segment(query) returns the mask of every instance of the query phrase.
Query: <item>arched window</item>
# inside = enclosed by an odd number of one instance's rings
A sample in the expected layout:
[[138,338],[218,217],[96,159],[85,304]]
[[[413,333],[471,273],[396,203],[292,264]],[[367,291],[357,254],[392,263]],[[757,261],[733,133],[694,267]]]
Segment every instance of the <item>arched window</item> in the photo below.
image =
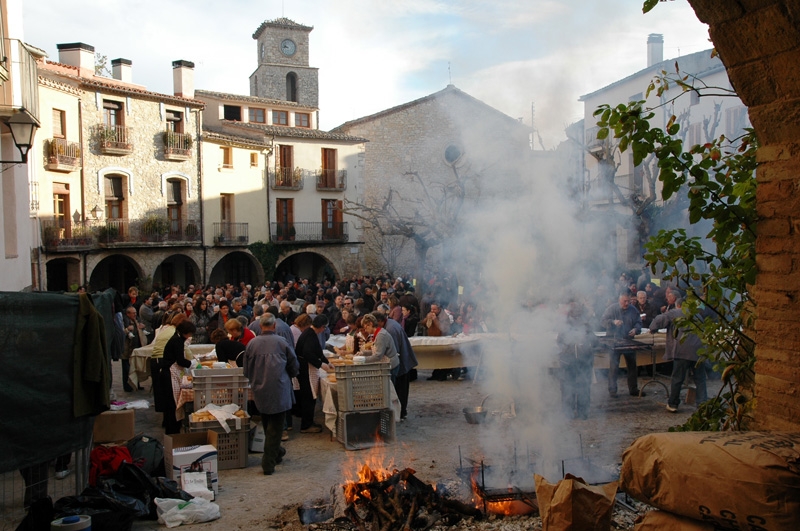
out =
[[286,100],[288,101],[297,102],[297,75],[293,72],[289,72],[286,77]]

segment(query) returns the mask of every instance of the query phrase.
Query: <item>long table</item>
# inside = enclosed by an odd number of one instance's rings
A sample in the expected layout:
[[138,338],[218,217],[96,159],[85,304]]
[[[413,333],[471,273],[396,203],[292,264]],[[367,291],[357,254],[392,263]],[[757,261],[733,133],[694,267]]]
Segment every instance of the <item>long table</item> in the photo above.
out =
[[[150,361],[153,351],[153,345],[151,344],[133,350],[130,359],[130,369],[129,380],[134,389],[138,387],[140,383],[151,377],[150,366]],[[195,344],[186,348],[186,355],[188,360],[193,355],[205,354],[215,349],[215,344]]]

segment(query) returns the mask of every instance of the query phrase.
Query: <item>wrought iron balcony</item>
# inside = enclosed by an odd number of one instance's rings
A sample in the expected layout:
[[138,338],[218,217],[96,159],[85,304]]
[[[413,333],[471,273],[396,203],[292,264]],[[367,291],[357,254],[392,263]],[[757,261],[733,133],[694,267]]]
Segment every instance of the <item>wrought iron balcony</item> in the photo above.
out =
[[270,171],[270,185],[273,190],[302,190],[304,186],[304,173],[302,169],[298,168],[279,168],[275,171]]
[[318,191],[342,191],[346,190],[347,184],[347,170],[338,170],[324,169],[316,171],[316,186]]
[[46,141],[47,159],[45,167],[49,171],[70,172],[78,170],[80,166],[81,149],[79,143],[68,141],[62,138],[53,138]]
[[96,128],[96,133],[100,146],[100,150],[103,154],[120,155],[125,155],[133,152],[133,145],[131,141],[132,133],[132,128],[119,125],[113,125],[99,124]]
[[170,220],[165,216],[151,216],[145,219],[129,220],[108,220],[95,222],[94,229],[98,243],[102,246],[107,247],[165,246],[180,245],[192,245],[200,243],[200,220]]
[[214,245],[219,246],[245,246],[249,244],[248,223],[216,222],[213,225],[213,237]]
[[270,223],[270,237],[271,241],[277,244],[302,243],[345,243],[349,240],[347,222],[294,222],[292,223]]
[[164,146],[164,156],[166,160],[177,161],[185,161],[190,159],[192,155],[193,137],[189,134],[179,133],[170,131],[166,131],[163,136]]
[[95,238],[95,234],[90,223],[81,221],[76,223],[69,221],[57,219],[40,219],[41,233],[41,241],[47,252],[72,252],[88,250],[96,247],[97,242]]

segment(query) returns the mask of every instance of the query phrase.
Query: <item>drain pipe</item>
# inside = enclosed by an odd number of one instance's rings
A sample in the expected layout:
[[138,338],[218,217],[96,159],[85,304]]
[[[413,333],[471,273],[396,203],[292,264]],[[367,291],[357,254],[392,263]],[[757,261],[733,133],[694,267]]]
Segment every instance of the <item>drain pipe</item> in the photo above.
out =
[[200,219],[200,234],[201,246],[203,254],[203,265],[201,275],[203,287],[207,284],[206,280],[207,264],[207,248],[205,244],[205,228],[204,205],[203,194],[202,171],[202,159],[201,152],[203,143],[201,140],[201,112],[197,109],[196,114],[197,162],[197,184]]
[[[87,221],[85,203],[85,163],[83,126],[82,105],[82,99],[78,97],[77,105],[79,128],[80,164],[80,197],[81,217],[85,229]],[[82,286],[89,286],[88,269],[88,261],[89,251],[83,252],[82,269]]]

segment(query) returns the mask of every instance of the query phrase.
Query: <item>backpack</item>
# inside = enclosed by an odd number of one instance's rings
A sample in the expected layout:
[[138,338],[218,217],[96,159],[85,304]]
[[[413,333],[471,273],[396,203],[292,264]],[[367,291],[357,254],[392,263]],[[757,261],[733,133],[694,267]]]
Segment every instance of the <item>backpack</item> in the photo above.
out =
[[132,462],[141,468],[152,477],[161,477],[165,476],[164,458],[164,449],[162,443],[152,437],[145,435],[139,435],[127,442],[127,447],[133,459]]

